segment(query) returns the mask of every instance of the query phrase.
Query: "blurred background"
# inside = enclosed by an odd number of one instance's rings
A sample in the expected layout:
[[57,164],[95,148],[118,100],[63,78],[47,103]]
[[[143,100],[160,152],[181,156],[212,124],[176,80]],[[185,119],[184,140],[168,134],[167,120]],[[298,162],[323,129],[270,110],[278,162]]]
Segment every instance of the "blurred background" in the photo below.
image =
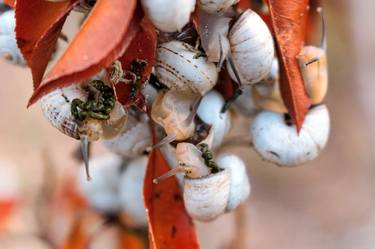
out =
[[[327,146],[319,158],[312,162],[297,168],[280,168],[264,161],[250,148],[242,147],[230,148],[246,160],[252,188],[251,196],[247,203],[236,212],[225,215],[210,223],[196,223],[203,249],[272,249],[276,248],[281,249],[368,249],[375,248],[375,146],[375,62],[375,1],[325,0],[324,9],[328,26],[329,91],[326,102],[331,114],[331,135]],[[15,201],[2,206],[0,210],[0,249],[26,248],[25,244],[16,246],[12,241],[22,238],[29,249],[44,248],[39,245],[32,246],[27,240],[41,233],[38,199],[46,181],[51,181],[56,184],[76,174],[79,164],[71,156],[77,148],[77,142],[63,135],[50,126],[43,117],[38,104],[26,110],[26,103],[32,92],[31,75],[27,69],[11,66],[0,60],[0,79],[2,87],[0,94],[0,198],[15,197]],[[249,122],[241,119],[229,137],[249,133]],[[93,156],[108,153],[99,143],[93,146]],[[64,229],[58,228],[55,233],[57,240],[63,237]],[[7,211],[12,210],[11,206],[15,207],[11,215],[7,215]]]

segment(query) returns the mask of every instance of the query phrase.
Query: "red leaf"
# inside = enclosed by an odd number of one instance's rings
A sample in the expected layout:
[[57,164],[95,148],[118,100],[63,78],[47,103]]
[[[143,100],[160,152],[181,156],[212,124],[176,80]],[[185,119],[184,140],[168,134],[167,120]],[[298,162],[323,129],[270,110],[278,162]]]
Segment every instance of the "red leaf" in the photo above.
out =
[[67,16],[72,9],[77,0],[58,2],[50,2],[43,0],[35,0],[31,1],[27,0],[18,0],[16,6],[16,37],[18,45],[23,55],[32,71],[34,86],[35,90],[39,85],[45,72],[47,65],[50,60],[51,56],[55,49],[58,38]]
[[72,229],[69,234],[62,246],[61,245],[60,249],[86,249],[88,244],[89,238],[84,230],[84,220],[82,216],[79,216],[75,222]]
[[136,0],[98,0],[96,4],[80,31],[60,59],[43,80],[40,87],[33,94],[29,101],[29,106],[36,102],[40,97],[57,88],[67,86],[86,79],[94,75],[102,69],[109,66],[122,52],[128,46],[135,35],[139,27],[139,23],[142,17],[141,11],[134,11],[136,7]]
[[173,177],[170,178],[156,185],[153,183],[153,179],[161,175],[170,169],[160,151],[156,149],[151,152],[147,169],[144,186],[144,194],[145,206],[147,209],[149,227],[150,247],[152,249],[186,248],[191,249],[199,248],[199,246],[195,232],[194,226],[192,221],[185,209],[181,192],[177,180]]
[[124,105],[130,105],[135,104],[142,110],[145,106],[144,96],[141,93],[142,86],[149,76],[151,74],[154,61],[156,55],[157,43],[157,35],[154,27],[151,23],[147,18],[143,18],[141,24],[141,28],[130,44],[125,52],[119,60],[122,64],[122,68],[127,71],[131,71],[131,67],[132,63],[136,60],[143,60],[147,63],[142,73],[141,78],[137,80],[137,92],[135,97],[129,97],[132,89],[132,84],[126,84],[123,82],[118,83],[115,87],[116,91],[116,95],[119,101]]
[[298,64],[297,57],[300,52],[304,42],[308,3],[308,0],[269,0],[269,4],[273,27],[275,34],[278,48],[281,67],[281,72],[280,83],[282,96],[285,103],[294,122],[299,130],[303,124],[304,118],[311,104],[311,102],[305,91],[303,79]]
[[130,232],[123,231],[121,235],[120,241],[120,245],[119,249],[145,249],[145,242],[138,236],[134,234],[128,233]]
[[6,4],[11,7],[14,7],[15,3],[15,0],[3,0],[3,3]]
[[241,13],[246,10],[251,8],[251,0],[240,0],[237,5],[236,7],[236,11],[239,13]]

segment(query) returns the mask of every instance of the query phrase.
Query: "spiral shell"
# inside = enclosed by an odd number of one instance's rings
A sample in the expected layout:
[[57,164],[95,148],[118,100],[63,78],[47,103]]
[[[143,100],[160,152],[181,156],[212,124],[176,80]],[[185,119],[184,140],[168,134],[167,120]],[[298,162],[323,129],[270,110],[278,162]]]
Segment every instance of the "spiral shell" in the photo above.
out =
[[17,45],[14,29],[15,29],[15,14],[14,10],[9,10],[0,15],[0,53],[5,59],[11,63],[19,65],[24,66],[26,63]]
[[225,135],[229,132],[231,124],[231,118],[229,112],[222,113],[221,110],[225,103],[224,98],[216,91],[211,91],[205,95],[202,100],[199,106],[197,113],[200,118],[206,123],[212,125],[213,133],[213,139],[211,149],[215,149],[215,148],[219,147],[223,140]]
[[253,139],[253,143],[256,150],[264,159],[275,163],[281,166],[296,166],[316,158],[325,146],[329,136],[330,124],[329,114],[325,105],[319,105],[311,109],[306,116],[301,129],[298,134],[295,125],[290,125],[286,123],[285,116],[284,114],[266,111],[259,113],[256,117],[251,128],[251,132]]
[[59,130],[64,134],[76,139],[80,139],[80,133],[78,125],[73,116],[71,112],[71,103],[73,99],[77,98],[86,101],[88,97],[88,93],[78,84],[74,84],[64,88],[59,88],[55,90],[41,98],[40,102],[42,110],[44,115],[53,126]]
[[[267,76],[271,69],[272,61],[274,57],[274,45],[272,36],[265,22],[253,10],[246,10],[233,25],[229,33],[229,39],[231,46],[231,56],[238,71],[243,84],[253,84],[258,82]],[[229,68],[229,72],[232,79],[236,81],[237,80],[229,63],[227,61],[227,68]]]
[[201,221],[210,221],[216,218],[220,215],[224,213],[226,209],[229,197],[231,183],[230,185],[231,178],[229,169],[225,169],[220,172],[215,174],[211,174],[205,177],[199,178],[191,178],[185,177],[184,182],[184,187],[183,196],[186,210],[192,218]]
[[200,8],[209,13],[222,13],[229,9],[232,5],[233,5],[240,1],[238,0],[199,0],[198,3]]
[[191,110],[196,98],[192,95],[186,94],[171,90],[172,91],[161,91],[157,96],[152,106],[151,116],[154,121],[163,127],[168,135],[175,135],[177,140],[183,140],[189,138],[194,132],[195,126],[194,122],[189,123],[185,121],[189,117]]
[[242,159],[237,156],[233,154],[229,154],[225,153],[226,154],[221,154],[217,157],[216,161],[219,167],[223,169],[227,169],[230,170],[231,174],[230,192],[226,208],[226,212],[233,210],[246,200],[249,196],[251,191],[249,179],[246,170],[246,166]]
[[143,184],[147,165],[148,159],[145,155],[129,162],[125,170],[122,174],[120,178],[119,189],[119,198],[121,205],[122,211],[126,213],[132,220],[137,226],[147,226],[146,214],[143,199]]
[[174,32],[179,31],[188,23],[190,18],[190,14],[194,11],[195,7],[195,0],[143,0],[141,1],[143,9],[157,29],[158,29],[164,32]]
[[[304,81],[305,89],[307,93],[311,100],[312,104],[318,104],[322,102],[327,92],[328,86],[328,77],[327,58],[325,50],[321,48],[313,46],[304,46],[302,49],[298,59],[299,59],[302,74]],[[306,63],[314,59],[318,60],[306,66]]]
[[218,76],[215,65],[207,60],[207,58],[200,56],[200,51],[196,50],[189,44],[177,41],[172,41],[170,42],[164,43],[158,46],[155,68],[156,75],[160,81],[162,83],[171,89],[189,93],[198,93],[202,96],[215,86]]
[[86,180],[86,174],[82,165],[81,169],[80,174],[78,178],[78,186],[79,190],[83,195],[91,206],[96,209],[102,212],[107,213],[112,213],[116,212],[120,210],[120,204],[118,196],[118,188],[121,165],[123,164],[121,157],[111,154],[110,154],[90,160],[91,174],[92,178],[91,182]]
[[129,115],[126,125],[118,136],[112,139],[108,140],[102,140],[103,144],[111,151],[125,158],[134,158],[139,156],[143,154],[151,145],[151,136],[149,124],[146,120],[138,120],[135,116]]

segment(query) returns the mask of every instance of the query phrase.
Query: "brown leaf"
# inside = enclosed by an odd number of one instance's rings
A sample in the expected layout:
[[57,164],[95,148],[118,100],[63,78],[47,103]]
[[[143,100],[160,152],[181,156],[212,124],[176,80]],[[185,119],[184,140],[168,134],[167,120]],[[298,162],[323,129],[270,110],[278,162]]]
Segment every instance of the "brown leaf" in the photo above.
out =
[[167,163],[159,150],[156,149],[151,152],[147,169],[144,186],[144,194],[145,206],[148,210],[147,214],[149,227],[150,247],[152,249],[161,249],[178,248],[195,249],[199,247],[193,223],[185,209],[181,192],[176,178],[172,177],[156,185],[153,183],[153,179],[161,175],[170,169]]
[[311,104],[311,102],[305,91],[303,79],[299,67],[297,59],[304,42],[308,3],[308,0],[269,0],[269,5],[273,26],[278,48],[281,67],[280,83],[282,96],[291,116],[299,131],[303,123],[306,114]]
[[141,10],[135,11],[136,7],[136,0],[98,0],[96,4],[79,32],[60,59],[43,80],[39,88],[34,93],[29,101],[29,106],[36,102],[40,97],[57,88],[67,86],[86,79],[94,75],[104,68],[108,67],[124,50],[129,45],[139,28],[139,23],[142,18]]
[[156,55],[157,43],[157,36],[155,28],[147,18],[143,18],[141,24],[141,28],[128,47],[124,54],[119,59],[122,65],[123,70],[127,71],[131,71],[132,64],[136,61],[139,60],[146,62],[146,64],[142,71],[139,79],[137,79],[136,86],[136,93],[132,97],[132,88],[135,86],[130,84],[125,84],[125,82],[119,82],[115,87],[116,91],[116,95],[120,103],[127,106],[135,104],[137,106],[141,109],[144,109],[145,105],[144,97],[141,92],[142,87],[145,82],[151,73],[154,61]]
[[72,229],[60,249],[86,249],[89,239],[85,231],[84,226],[84,218],[80,215],[75,221],[73,225]]
[[18,45],[23,55],[32,71],[34,86],[35,90],[39,85],[45,72],[46,68],[55,49],[58,38],[67,16],[72,9],[77,0],[58,2],[50,2],[43,0],[35,0],[31,1],[27,0],[18,0],[16,6],[16,37]]

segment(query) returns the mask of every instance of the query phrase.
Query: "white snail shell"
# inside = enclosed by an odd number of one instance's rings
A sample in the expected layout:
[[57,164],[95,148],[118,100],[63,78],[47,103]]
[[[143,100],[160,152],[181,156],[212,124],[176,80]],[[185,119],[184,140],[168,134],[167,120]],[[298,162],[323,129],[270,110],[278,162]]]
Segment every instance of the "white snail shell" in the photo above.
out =
[[[303,77],[306,91],[311,100],[312,104],[318,104],[322,102],[327,92],[328,86],[328,77],[327,58],[325,50],[323,48],[312,46],[304,46],[301,51],[299,56],[299,60],[301,68],[301,72]],[[319,60],[308,65],[303,64],[315,58]]]
[[204,160],[203,160],[201,151],[194,145],[190,143],[179,143],[176,148],[176,157],[180,164],[186,167],[185,175],[190,178],[196,178],[203,177],[209,175],[211,171],[210,170],[205,164]]
[[16,165],[13,162],[2,160],[0,162],[0,202],[5,201],[16,201],[19,199],[20,195],[21,180],[18,176],[16,169]]
[[77,98],[86,101],[88,96],[87,91],[82,88],[80,84],[74,84],[67,87],[57,89],[46,95],[42,97],[40,102],[42,110],[44,115],[50,123],[64,134],[76,139],[80,139],[81,135],[87,135],[90,141],[95,141],[99,139],[103,134],[102,123],[97,120],[89,119],[85,120],[83,125],[79,126],[75,120],[71,112],[71,103],[73,99]]
[[171,91],[160,91],[155,100],[152,106],[151,116],[154,121],[163,127],[168,135],[175,135],[177,140],[183,140],[189,138],[194,132],[195,126],[194,122],[188,123],[184,121],[190,116],[191,109],[195,101],[196,97],[189,94],[182,93],[177,91],[169,90]]
[[149,124],[146,120],[139,120],[135,117],[129,114],[127,122],[122,130],[118,136],[112,139],[108,140],[102,140],[103,144],[111,151],[125,158],[132,158],[137,157],[143,154],[151,145],[151,136]]
[[155,68],[156,75],[160,82],[167,86],[169,88],[184,92],[197,93],[203,95],[215,86],[218,78],[218,74],[215,65],[208,61],[206,57],[198,56],[201,52],[195,49],[189,44],[177,41],[173,41],[164,43],[158,46]]
[[226,209],[227,212],[233,210],[246,200],[250,194],[251,189],[249,179],[246,170],[246,166],[242,159],[237,156],[233,154],[229,154],[225,153],[226,154],[221,154],[217,157],[216,161],[219,167],[225,169],[229,169],[231,173],[230,191]]
[[295,125],[290,125],[286,124],[284,114],[266,111],[259,113],[256,117],[251,128],[251,132],[253,139],[253,143],[256,150],[264,159],[275,163],[281,166],[296,166],[316,158],[325,146],[329,136],[330,124],[329,114],[325,105],[320,105],[312,108],[306,116],[302,127],[298,135]]
[[141,1],[143,9],[157,29],[158,29],[164,32],[174,32],[179,31],[188,23],[190,18],[190,14],[194,11],[195,7],[195,0],[143,0]]
[[91,206],[96,209],[102,212],[106,213],[110,213],[117,212],[120,208],[120,204],[118,196],[118,188],[120,172],[120,169],[123,162],[121,157],[112,154],[107,155],[90,160],[91,177],[92,177],[91,181],[87,181],[86,177],[86,173],[82,165],[78,180],[78,186],[79,190],[83,195]]
[[136,225],[141,226],[146,226],[147,224],[146,215],[143,198],[143,184],[147,165],[148,159],[146,155],[141,157],[130,161],[125,170],[122,174],[120,178],[119,191],[119,197],[121,205],[123,211],[132,218]]
[[227,37],[228,36],[229,26],[231,19],[225,16],[221,16],[214,14],[209,14],[203,11],[199,11],[199,21],[200,25],[199,34],[201,40],[201,44],[206,53],[207,57],[210,62],[217,62],[218,64],[217,68],[221,68],[223,62],[229,53],[230,47],[229,41]]
[[200,8],[209,13],[222,13],[229,9],[232,5],[233,5],[240,1],[238,0],[199,0],[198,3],[200,7]]
[[[272,61],[274,57],[274,45],[271,33],[266,24],[257,13],[251,10],[246,10],[233,25],[229,33],[229,39],[231,46],[231,56],[240,76],[243,84],[253,84],[258,82],[267,76],[271,69]],[[227,67],[229,70],[230,75],[233,80],[237,81],[237,80],[227,60]]]
[[225,169],[215,174],[211,174],[205,177],[199,178],[192,178],[184,177],[184,187],[183,196],[186,210],[192,218],[201,221],[210,221],[216,218],[220,215],[224,213],[226,209],[229,197],[231,184],[230,183],[231,175],[229,169]]
[[15,34],[15,15],[14,10],[9,10],[0,15],[0,54],[6,58],[10,62],[14,64],[23,65],[27,64],[26,63],[17,45]]
[[225,135],[229,132],[231,124],[231,118],[229,112],[221,113],[221,110],[225,103],[225,101],[221,94],[213,90],[206,94],[201,101],[197,113],[200,118],[206,123],[212,125],[213,133],[212,149],[219,147],[223,140]]

